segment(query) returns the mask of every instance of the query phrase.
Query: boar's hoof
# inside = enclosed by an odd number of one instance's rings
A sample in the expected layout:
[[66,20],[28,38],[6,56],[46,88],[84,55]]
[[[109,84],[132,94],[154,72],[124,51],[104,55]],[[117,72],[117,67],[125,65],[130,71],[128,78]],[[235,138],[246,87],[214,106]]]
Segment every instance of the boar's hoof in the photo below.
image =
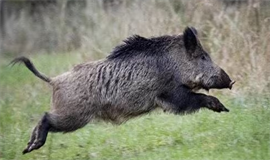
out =
[[43,146],[45,142],[41,141],[37,141],[33,143],[28,145],[26,149],[24,149],[22,153],[25,154],[37,149],[38,149]]
[[215,111],[218,112],[229,112],[229,110],[227,108],[223,107],[221,108],[219,108]]
[[229,112],[229,111],[217,98],[210,96],[208,96],[208,100],[207,100],[208,102],[206,107],[211,110],[215,111],[216,112]]

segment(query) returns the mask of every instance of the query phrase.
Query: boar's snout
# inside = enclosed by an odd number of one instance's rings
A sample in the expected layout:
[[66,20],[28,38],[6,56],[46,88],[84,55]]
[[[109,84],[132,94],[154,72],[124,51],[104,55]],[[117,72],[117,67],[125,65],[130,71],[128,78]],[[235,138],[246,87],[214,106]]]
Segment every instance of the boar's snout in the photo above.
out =
[[209,86],[209,90],[211,88],[220,89],[227,88],[232,89],[232,87],[235,82],[236,81],[232,81],[226,72],[222,69],[221,68],[220,74],[217,76],[212,77],[212,82],[211,84],[213,85]]
[[220,76],[220,80],[217,81],[217,87],[215,87],[219,89],[226,88],[232,89],[232,87],[235,82],[236,81],[232,81],[226,72],[222,69],[221,68]]

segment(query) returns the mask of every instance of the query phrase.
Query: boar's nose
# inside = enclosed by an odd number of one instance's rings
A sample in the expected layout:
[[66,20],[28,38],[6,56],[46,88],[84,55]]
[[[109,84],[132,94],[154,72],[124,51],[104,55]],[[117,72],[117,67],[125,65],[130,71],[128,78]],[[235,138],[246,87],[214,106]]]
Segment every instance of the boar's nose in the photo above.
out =
[[226,72],[222,69],[221,70],[221,76],[222,82],[221,83],[223,84],[224,88],[227,88],[232,89],[232,87],[235,82],[236,81],[232,81]]

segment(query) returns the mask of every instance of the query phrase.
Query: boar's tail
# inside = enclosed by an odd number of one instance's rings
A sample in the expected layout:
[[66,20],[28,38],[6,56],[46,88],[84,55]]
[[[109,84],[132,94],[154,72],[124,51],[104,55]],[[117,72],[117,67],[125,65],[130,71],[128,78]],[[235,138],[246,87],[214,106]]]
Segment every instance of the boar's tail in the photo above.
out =
[[17,63],[24,63],[27,68],[35,75],[44,81],[49,83],[51,80],[51,79],[47,77],[38,71],[33,64],[28,58],[22,56],[22,57],[15,58],[14,60],[10,62],[10,66],[11,64],[12,66],[16,64]]

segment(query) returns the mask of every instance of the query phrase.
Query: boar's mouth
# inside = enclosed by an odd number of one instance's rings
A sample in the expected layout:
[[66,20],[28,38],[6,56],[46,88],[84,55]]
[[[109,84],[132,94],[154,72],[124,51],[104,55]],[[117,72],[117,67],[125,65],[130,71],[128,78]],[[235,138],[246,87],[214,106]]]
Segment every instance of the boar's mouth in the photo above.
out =
[[231,90],[236,81],[232,81],[226,85],[215,85],[208,87],[210,86],[203,85],[199,85],[191,87],[191,88],[193,91],[197,91],[201,89],[205,90],[205,91],[209,92],[210,89],[223,89],[227,88]]
[[223,89],[227,88],[231,90],[236,81],[230,81],[229,83],[220,85],[214,85],[210,87],[206,86],[202,86],[201,88],[207,91],[209,91],[211,89]]
[[208,90],[212,89],[207,87],[201,86],[195,86],[193,87],[187,87],[190,88],[193,92],[197,92],[197,91],[202,89],[208,92],[210,91]]
[[214,84],[212,85],[196,84],[191,85],[193,86],[186,86],[189,88],[193,91],[195,92],[201,89],[205,90],[205,91],[209,92],[210,89],[225,89],[227,88],[231,90],[236,81],[231,81],[230,79],[229,83]]

